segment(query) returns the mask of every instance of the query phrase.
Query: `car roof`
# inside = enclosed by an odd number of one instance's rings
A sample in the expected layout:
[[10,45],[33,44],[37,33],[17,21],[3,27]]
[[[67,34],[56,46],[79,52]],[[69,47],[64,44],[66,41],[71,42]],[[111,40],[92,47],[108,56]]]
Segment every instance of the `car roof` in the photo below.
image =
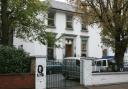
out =
[[89,59],[94,60],[96,58],[90,57],[66,57],[63,59],[71,59],[69,60],[73,59],[76,60],[85,59]]
[[67,57],[63,59],[70,59],[79,60],[81,60],[79,59],[83,57]]
[[111,58],[107,59],[99,58],[101,59],[97,59],[94,61],[98,61],[107,60],[115,60]]

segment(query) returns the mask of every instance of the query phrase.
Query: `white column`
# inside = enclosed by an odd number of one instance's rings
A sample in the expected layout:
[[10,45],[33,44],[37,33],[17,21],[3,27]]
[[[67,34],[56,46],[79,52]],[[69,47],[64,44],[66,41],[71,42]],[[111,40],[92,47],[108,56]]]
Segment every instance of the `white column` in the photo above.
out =
[[89,57],[89,59],[86,59],[82,61],[83,63],[83,81],[82,82],[84,86],[91,85],[92,85],[92,61]]
[[46,57],[44,56],[36,56],[36,60],[35,71],[35,89],[46,89]]

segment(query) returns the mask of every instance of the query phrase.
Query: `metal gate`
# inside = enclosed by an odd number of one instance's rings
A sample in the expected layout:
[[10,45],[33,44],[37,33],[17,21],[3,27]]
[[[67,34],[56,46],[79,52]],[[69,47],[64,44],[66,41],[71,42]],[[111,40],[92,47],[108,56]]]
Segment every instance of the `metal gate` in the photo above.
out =
[[80,84],[80,62],[77,60],[64,60],[63,62],[51,61],[47,61],[47,68],[46,75],[47,73],[46,79],[47,77],[47,83],[46,81],[47,85],[47,88],[59,88],[70,87],[79,86]]

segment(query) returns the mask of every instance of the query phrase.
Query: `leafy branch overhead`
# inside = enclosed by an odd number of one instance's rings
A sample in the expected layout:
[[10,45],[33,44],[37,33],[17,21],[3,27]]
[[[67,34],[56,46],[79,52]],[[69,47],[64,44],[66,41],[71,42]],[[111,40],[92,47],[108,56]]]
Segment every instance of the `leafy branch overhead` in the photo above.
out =
[[127,23],[128,19],[128,1],[126,0],[75,0],[77,1],[76,3],[78,6],[77,10],[79,10],[83,13],[82,15],[82,19],[84,19],[86,23],[86,24],[91,25],[89,24],[97,23],[101,25],[99,26],[103,28],[102,29],[101,36],[104,36],[104,38],[109,39],[114,39],[114,38],[117,33],[118,28],[122,28],[119,30],[120,34],[120,35],[122,39],[122,41],[126,40],[126,36],[128,36],[128,21]]
[[[33,39],[37,39],[40,34],[40,33],[44,33],[46,27],[45,26],[45,22],[44,22],[46,18],[45,15],[46,17],[45,13],[46,15],[48,8],[48,2],[42,2],[39,0],[1,0],[1,13],[2,27],[2,31],[3,35],[1,36],[4,36],[4,33],[10,33],[10,30],[15,30],[16,36],[22,38],[29,38],[30,40]],[[7,40],[5,39],[4,39],[7,35],[1,40]],[[3,31],[6,30],[6,32]],[[6,38],[9,39],[9,37]],[[6,28],[7,27],[9,28]]]
[[84,23],[90,25],[95,23],[100,26],[101,30],[102,41],[105,45],[113,47],[115,50],[115,58],[117,62],[118,65],[122,65],[123,61],[124,54],[126,50],[128,43],[128,0],[70,0],[71,2],[75,2],[75,3],[77,6],[76,10],[81,11],[82,13],[82,19],[87,23]]

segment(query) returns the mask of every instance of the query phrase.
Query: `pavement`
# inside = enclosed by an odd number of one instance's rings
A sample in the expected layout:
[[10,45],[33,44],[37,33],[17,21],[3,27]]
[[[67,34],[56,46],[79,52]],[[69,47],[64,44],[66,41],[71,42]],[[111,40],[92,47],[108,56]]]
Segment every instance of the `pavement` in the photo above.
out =
[[64,88],[52,88],[55,89],[128,89],[128,83],[123,83],[125,84],[120,84],[106,85],[94,86],[90,86],[86,87],[82,86],[68,87]]
[[[122,83],[124,84],[119,84],[107,85],[95,86],[93,86],[85,88],[86,89],[128,89],[128,83]],[[79,87],[78,89],[80,89]]]

